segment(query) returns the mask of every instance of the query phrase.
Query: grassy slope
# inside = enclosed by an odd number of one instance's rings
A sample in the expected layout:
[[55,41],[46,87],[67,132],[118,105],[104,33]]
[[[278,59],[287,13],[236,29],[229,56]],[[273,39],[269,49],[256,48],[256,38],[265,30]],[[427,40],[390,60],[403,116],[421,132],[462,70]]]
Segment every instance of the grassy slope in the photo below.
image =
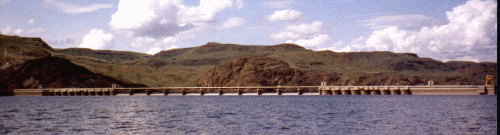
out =
[[[327,72],[334,72],[341,73],[347,76],[352,75],[371,73],[380,73],[401,74],[409,76],[421,76],[429,78],[463,76],[464,74],[452,71],[461,67],[473,65],[478,63],[462,62],[451,62],[445,63],[427,58],[419,58],[415,54],[384,52],[359,52],[341,53],[329,51],[312,51],[296,45],[288,44],[283,44],[270,46],[244,45],[210,43],[197,47],[176,49],[161,52],[155,55],[124,51],[94,50],[78,48],[62,49],[54,49],[37,45],[40,42],[34,42],[25,38],[0,35],[2,47],[8,48],[13,52],[22,51],[25,57],[33,58],[51,55],[62,57],[72,60],[75,64],[80,65],[94,72],[110,76],[122,81],[127,82],[145,84],[149,86],[194,86],[199,85],[200,80],[206,71],[226,61],[230,61],[242,57],[270,57],[282,60],[290,64],[290,67],[305,70],[317,70]],[[15,53],[9,53],[9,58],[17,59]],[[478,79],[484,78],[483,75],[470,74]]]
[[124,51],[120,51],[102,50],[94,50],[83,48],[69,48],[67,49],[55,49],[55,52],[74,56],[81,56],[88,57],[105,60],[105,61],[113,63],[124,63],[140,59],[144,59],[150,56],[152,56],[151,55],[140,53]]
[[25,60],[37,58],[42,57],[50,56],[51,52],[53,49],[44,42],[39,38],[26,38],[17,36],[13,36],[1,35],[0,33],[0,39],[1,59],[6,60]]

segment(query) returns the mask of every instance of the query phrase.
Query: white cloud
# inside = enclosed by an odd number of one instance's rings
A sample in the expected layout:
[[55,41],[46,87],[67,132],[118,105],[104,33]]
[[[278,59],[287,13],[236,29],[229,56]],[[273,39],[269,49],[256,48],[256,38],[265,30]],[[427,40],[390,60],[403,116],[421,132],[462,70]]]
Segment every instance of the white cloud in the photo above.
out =
[[147,37],[133,37],[134,40],[132,41],[131,46],[134,47],[151,47],[149,46],[158,47],[162,47],[162,46],[175,44],[180,42],[193,39],[196,37],[197,33],[202,33],[200,32],[205,31],[210,27],[206,26],[199,26],[201,27],[196,27],[192,29],[178,33],[176,35],[160,39],[151,38]]
[[[160,48],[167,48],[172,45],[181,42],[194,39],[197,34],[204,32],[209,29],[218,28],[213,24],[216,24],[216,15],[225,10],[232,8],[243,8],[243,0],[219,0],[215,1],[211,0],[201,0],[199,5],[194,7],[184,5],[181,0],[147,0],[143,1],[131,0],[120,0],[117,11],[112,16],[109,25],[115,31],[133,39],[131,46],[136,47],[146,47],[151,48],[150,52],[156,52]],[[244,21],[235,17],[225,22],[224,27],[237,27],[243,25]]]
[[322,45],[327,42],[330,38],[329,39],[329,35],[323,34],[317,34],[319,35],[315,35],[308,39],[301,39],[294,41],[291,40],[286,42],[293,43],[304,46],[308,47],[312,47],[320,45]]
[[294,40],[307,37],[312,36],[316,34],[321,33],[323,30],[323,25],[321,21],[315,21],[310,24],[291,25],[287,26],[285,30],[278,33],[274,33],[270,35],[271,39],[279,41],[280,40]]
[[334,46],[342,46],[344,43],[345,42],[341,40],[335,43],[334,42]]
[[131,44],[132,47],[137,47],[144,46],[154,43],[152,42],[156,42],[156,39],[152,38],[144,37],[136,37]]
[[299,33],[292,32],[286,31],[281,31],[283,32],[275,33],[271,34],[270,37],[272,39],[276,41],[289,40],[293,40],[301,38],[301,34]]
[[23,31],[25,30],[19,29],[16,30],[12,32],[16,35],[19,35],[25,32]]
[[179,15],[180,13],[179,20],[179,24],[198,23],[205,23],[214,19],[215,14],[216,14],[221,11],[228,9],[233,6],[233,4],[232,0],[219,0],[215,1],[211,0],[201,0],[199,6],[197,7],[188,7],[180,10]]
[[1,29],[0,33],[3,34],[9,34],[12,28],[10,27],[6,27],[8,28]]
[[210,27],[206,26],[201,26],[185,31],[183,31],[173,36],[165,38],[161,41],[161,43],[166,44],[173,44],[188,40],[194,39],[195,38],[197,33],[200,33],[207,30],[208,29],[210,29]]
[[79,47],[83,48],[98,49],[103,49],[109,46],[110,45],[114,44],[114,36],[110,33],[106,34],[101,30],[92,29],[89,34],[85,35],[83,38],[83,40]]
[[[112,15],[112,20],[108,23],[113,29],[130,35],[134,37],[146,37],[158,39],[161,39],[174,36],[180,32],[187,31],[196,27],[207,26],[206,24],[211,24],[214,20],[214,16],[219,12],[227,9],[233,6],[233,0],[219,0],[215,1],[205,0],[201,0],[199,6],[195,7],[190,7],[183,5],[182,1],[174,1],[152,0],[145,1],[125,0],[121,0],[118,6],[118,9],[116,13]],[[234,5],[238,6],[238,2]]]
[[35,20],[33,19],[29,19],[31,20],[28,20],[27,24],[34,24],[35,22]]
[[364,45],[365,38],[362,36],[361,36],[357,38],[352,40],[351,41],[348,45],[349,46],[344,47],[345,43],[345,42],[341,40],[335,43],[331,46],[320,49],[318,50],[331,50],[337,52],[348,52],[357,51],[360,46],[364,46],[365,44]]
[[243,0],[236,0],[235,5],[233,5],[239,9],[243,8],[244,5]]
[[27,30],[27,31],[20,28],[13,30],[10,26],[0,30],[1,35],[2,34],[9,35],[28,36],[31,34],[35,34],[42,33],[45,31],[43,28],[35,28]]
[[233,17],[229,19],[223,24],[222,28],[223,27],[224,28],[228,28],[239,27],[243,26],[245,22],[245,19],[238,17]]
[[80,6],[54,0],[45,0],[45,3],[50,4],[50,5],[56,7],[59,11],[60,9],[63,13],[72,14],[79,14],[93,12],[101,9],[105,9],[112,8],[113,6],[109,4],[96,4],[85,6]]
[[31,29],[26,32],[26,34],[30,34],[39,33],[45,32],[45,29],[41,28],[33,28],[35,29]]
[[377,17],[372,19],[357,21],[364,25],[368,26],[372,29],[383,29],[392,26],[396,26],[400,28],[412,29],[419,28],[423,26],[431,26],[443,24],[444,22],[432,18],[421,14],[411,14],[407,15],[393,15]]
[[68,46],[73,46],[75,44],[75,40],[71,38],[61,39],[52,39],[48,38],[50,39],[44,39],[44,41],[45,41],[50,45],[54,47],[62,47],[64,48]]
[[161,51],[161,47],[154,47],[150,48],[150,50],[146,53],[149,54],[153,55]]
[[320,21],[315,21],[310,24],[291,25],[289,25],[286,29],[286,31],[290,31],[292,32],[304,34],[308,35],[311,34],[320,33],[323,29],[323,23]]
[[457,6],[451,11],[445,12],[449,23],[431,27],[424,26],[417,30],[405,30],[398,27],[388,27],[384,29],[374,31],[366,40],[366,44],[362,45],[357,45],[346,47],[356,51],[380,51],[409,52],[416,53],[420,56],[433,58],[441,60],[464,60],[487,61],[496,61],[497,55],[497,5],[495,1],[468,1],[463,5]]
[[285,41],[288,43],[293,43],[307,47],[317,48],[322,46],[328,41],[330,40],[329,35],[325,34],[323,23],[320,21],[315,21],[310,24],[290,25],[289,25],[283,30],[277,33],[274,33],[269,36],[272,40],[277,41]]
[[302,17],[302,13],[299,11],[287,9],[288,10],[282,10],[276,11],[271,15],[267,16],[266,18],[271,21],[294,21],[298,20]]
[[[164,50],[163,51],[161,47],[154,46],[156,47],[151,47],[149,51],[146,53],[149,54],[153,55],[159,52],[164,51]],[[169,46],[171,47],[167,47],[165,50],[168,50],[175,49],[178,47],[174,46]]]
[[170,50],[178,48],[179,47],[173,46],[169,46],[171,47],[168,47],[164,50]]
[[270,8],[287,8],[293,6],[295,3],[296,5],[296,2],[292,0],[284,0],[280,1],[271,1],[262,3],[262,5],[263,5]]

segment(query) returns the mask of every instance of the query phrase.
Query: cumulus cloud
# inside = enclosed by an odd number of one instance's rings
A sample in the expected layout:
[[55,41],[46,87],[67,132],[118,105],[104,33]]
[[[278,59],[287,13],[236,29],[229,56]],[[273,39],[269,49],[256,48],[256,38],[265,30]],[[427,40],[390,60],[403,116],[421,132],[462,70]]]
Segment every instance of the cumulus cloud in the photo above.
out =
[[305,24],[295,25],[289,25],[283,30],[277,33],[270,34],[270,38],[275,41],[285,41],[288,43],[293,43],[304,46],[309,47],[315,47],[315,48],[319,47],[323,45],[330,39],[329,35],[325,34],[323,23],[320,21],[315,21],[310,24],[304,23]]
[[19,35],[25,32],[23,31],[25,30],[19,29],[16,30],[12,32],[16,35]]
[[238,17],[233,17],[229,19],[223,24],[222,28],[223,27],[224,28],[228,28],[239,27],[243,26],[245,22],[245,19]]
[[445,22],[426,16],[422,14],[410,14],[408,15],[393,15],[377,17],[372,19],[359,21],[360,23],[369,27],[372,29],[383,29],[392,26],[396,26],[400,28],[411,29],[417,29],[423,26],[432,26],[442,24],[446,23]]
[[295,3],[296,5],[296,2],[292,0],[284,0],[280,1],[271,1],[262,3],[262,5],[263,5],[270,8],[287,8],[293,6]]
[[197,33],[200,33],[207,30],[208,29],[212,29],[208,26],[199,26],[187,31],[183,31],[173,36],[164,38],[165,39],[161,40],[161,43],[166,44],[173,44],[178,43],[180,42],[194,39],[196,37]]
[[132,47],[138,47],[150,44],[156,41],[154,38],[142,37],[138,37],[134,39],[131,44]]
[[26,34],[28,34],[41,33],[45,31],[45,29],[41,28],[33,28],[35,29],[31,29],[26,32]]
[[302,16],[302,12],[294,10],[286,9],[288,10],[282,10],[276,11],[271,15],[267,16],[266,18],[271,21],[294,21],[299,20]]
[[34,24],[35,22],[35,20],[33,19],[29,19],[31,20],[28,20],[27,24]]
[[270,35],[271,39],[276,40],[294,40],[302,38],[311,36],[322,32],[323,28],[323,23],[320,21],[315,21],[310,24],[306,24],[306,23],[298,25],[291,25],[287,26],[284,30],[278,33],[274,33]]
[[10,33],[12,28],[11,27],[8,27],[6,28],[1,29],[0,33],[1,32],[3,34],[9,34]]
[[45,4],[46,3],[56,8],[64,13],[69,14],[79,14],[93,12],[101,9],[105,9],[112,8],[113,6],[109,4],[96,4],[85,6],[80,6],[54,0],[45,0]]
[[294,40],[289,40],[286,42],[290,43],[294,43],[299,45],[312,47],[315,46],[322,45],[330,39],[329,36],[330,35],[322,34],[317,34],[319,35],[314,35],[308,39],[300,39],[293,41]]
[[138,37],[148,37],[157,39],[172,36],[182,31],[189,30],[202,23],[207,23],[213,20],[214,15],[222,10],[229,8],[232,5],[232,1],[216,1],[214,2],[206,0],[200,1],[200,5],[197,7],[187,7],[180,1],[167,1],[153,0],[147,1],[121,0],[118,7],[118,11],[112,15],[112,20],[108,23],[113,29],[121,31],[127,31],[133,33],[133,36]]
[[339,52],[350,52],[359,50],[356,48],[363,45],[364,45],[364,40],[366,39],[362,36],[359,37],[355,39],[352,39],[350,43],[348,43],[349,46],[344,47],[345,42],[341,40],[340,40],[332,45],[333,46],[326,46],[318,50],[331,50]]
[[463,60],[486,61],[496,61],[497,55],[497,5],[495,1],[468,1],[463,5],[457,6],[450,11],[446,12],[448,23],[430,27],[424,26],[417,30],[407,30],[392,26],[384,29],[374,31],[366,40],[365,44],[352,45],[347,48],[357,51],[383,51],[406,52],[416,53],[424,57],[429,57],[445,61],[450,60]]
[[[146,53],[149,54],[153,55],[159,52],[164,51],[161,47],[155,46],[156,47],[151,47],[149,51]],[[164,50],[168,50],[175,49],[178,47],[174,46],[169,46],[171,47],[168,47]]]
[[27,30],[24,30],[20,28],[16,29],[14,29],[10,26],[0,30],[0,32],[1,34],[10,35],[29,36],[27,35],[34,34],[42,33],[46,30],[45,29],[41,28],[35,28]]
[[161,47],[152,47],[152,49],[151,47],[149,51],[147,51],[147,54],[149,54],[153,55],[161,51]]
[[211,0],[201,0],[199,6],[197,7],[190,7],[182,8],[179,13],[180,14],[179,19],[179,24],[198,23],[205,23],[214,19],[215,14],[216,14],[221,11],[228,9],[233,6],[233,1],[231,0],[219,0],[215,1]]
[[181,42],[194,39],[196,37],[197,33],[200,33],[207,30],[207,29],[211,29],[211,27],[205,26],[199,26],[186,31],[183,31],[172,36],[166,37],[167,38],[158,39],[146,37],[135,37],[131,44],[132,47],[142,47],[155,46],[153,47],[167,46]]
[[236,0],[235,5],[233,5],[239,9],[243,8],[244,4],[243,0]]
[[110,33],[105,34],[102,30],[100,30],[92,29],[89,34],[85,35],[83,38],[83,40],[79,47],[83,48],[98,49],[103,49],[114,43],[114,36]]
[[[186,6],[180,0],[150,0],[146,1],[126,0],[120,0],[117,12],[112,15],[109,25],[112,29],[129,37],[135,38],[135,39],[131,46],[137,46],[163,44],[170,44],[194,38],[198,32],[202,32],[210,27],[216,22],[215,15],[220,12],[232,8],[242,8],[244,3],[240,0],[219,0],[215,1],[211,0],[201,0],[199,5],[195,7]],[[238,22],[235,22],[232,27],[236,27]],[[227,24],[228,28],[231,24]]]
[[58,40],[44,39],[47,43],[54,47],[54,46],[63,47],[70,46],[71,44],[71,46],[75,44],[75,40],[71,38],[67,38],[64,40]]
[[148,52],[150,55],[158,52],[165,48],[168,49],[181,42],[194,39],[197,34],[204,32],[210,29],[239,27],[244,24],[244,19],[240,18],[231,18],[220,27],[214,26],[217,22],[216,15],[222,11],[234,8],[243,8],[244,4],[242,0],[200,0],[200,4],[197,6],[187,6],[182,3],[182,0],[149,0],[145,1],[129,0],[120,0],[117,11],[111,16],[111,20],[108,25],[115,31],[133,39],[131,46],[136,47],[145,47],[150,48]]

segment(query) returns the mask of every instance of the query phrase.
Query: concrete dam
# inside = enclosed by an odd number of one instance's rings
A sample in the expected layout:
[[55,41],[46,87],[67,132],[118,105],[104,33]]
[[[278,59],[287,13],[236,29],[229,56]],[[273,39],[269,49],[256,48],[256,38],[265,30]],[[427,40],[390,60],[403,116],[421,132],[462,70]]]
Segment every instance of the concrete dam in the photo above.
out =
[[193,95],[197,95],[201,96],[206,95],[217,95],[221,96],[232,95],[257,95],[255,96],[264,95],[496,95],[496,90],[494,86],[480,85],[443,85],[421,86],[329,86],[323,85],[321,86],[259,86],[237,87],[160,87],[138,88],[56,88],[24,89],[15,89],[14,92],[15,96],[121,96],[119,95],[128,96],[140,95],[149,96],[153,95],[160,96],[167,96],[176,95],[180,96]]
[[190,95],[197,95],[201,96],[208,95],[216,95],[220,96],[225,95],[258,95],[256,96],[265,95],[496,95],[497,91],[491,75],[487,75],[485,85],[434,85],[432,81],[428,81],[428,85],[410,86],[327,86],[327,82],[321,82],[321,86],[256,86],[234,87],[159,87],[137,88],[116,88],[116,84],[109,88],[42,88],[40,85],[38,89],[14,89],[14,95],[17,96],[109,96],[126,95],[130,96],[137,95],[144,95],[148,96],[153,95],[159,95],[163,96],[172,95],[177,95],[181,96]]

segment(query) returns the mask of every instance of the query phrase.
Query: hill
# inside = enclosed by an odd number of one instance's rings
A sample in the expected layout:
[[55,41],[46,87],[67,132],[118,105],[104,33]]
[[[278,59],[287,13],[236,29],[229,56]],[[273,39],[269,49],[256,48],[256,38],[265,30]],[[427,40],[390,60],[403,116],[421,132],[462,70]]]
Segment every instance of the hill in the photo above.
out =
[[0,79],[0,89],[9,90],[9,91],[16,88],[37,88],[39,85],[44,87],[53,88],[100,88],[109,87],[113,84],[117,84],[117,87],[147,87],[143,85],[120,81],[108,76],[94,73],[83,67],[75,65],[66,59],[55,57],[49,57],[39,58],[41,59],[28,60],[18,67],[14,66],[7,67],[3,70],[0,70],[0,74],[4,75]]
[[52,48],[45,42],[40,38],[31,38],[25,37],[13,36],[1,35],[0,33],[0,42],[2,54],[2,59],[7,60],[31,59],[50,56],[50,52],[54,50]]
[[[281,85],[318,85],[322,81],[327,81],[331,85],[421,85],[432,79],[437,84],[483,84],[487,75],[493,75],[496,79],[497,63],[491,63],[485,62],[481,63],[458,61],[443,62],[428,58],[421,58],[411,53],[396,53],[383,51],[375,52],[349,52],[313,51],[294,44],[262,45],[249,45],[223,44],[212,42],[197,47],[173,49],[160,52],[154,55],[134,52],[106,50],[95,50],[79,48],[53,49],[40,39],[0,35],[0,48],[8,48],[7,56],[2,57],[2,67],[19,66],[28,61],[48,57],[55,57],[69,60],[73,64],[87,69],[93,73],[108,76],[121,82],[129,82],[133,84],[144,84],[151,87],[168,86],[212,86],[277,85],[276,78],[281,78]],[[269,63],[280,64],[282,68],[274,68],[275,65]],[[17,56],[16,50],[20,52]]]

